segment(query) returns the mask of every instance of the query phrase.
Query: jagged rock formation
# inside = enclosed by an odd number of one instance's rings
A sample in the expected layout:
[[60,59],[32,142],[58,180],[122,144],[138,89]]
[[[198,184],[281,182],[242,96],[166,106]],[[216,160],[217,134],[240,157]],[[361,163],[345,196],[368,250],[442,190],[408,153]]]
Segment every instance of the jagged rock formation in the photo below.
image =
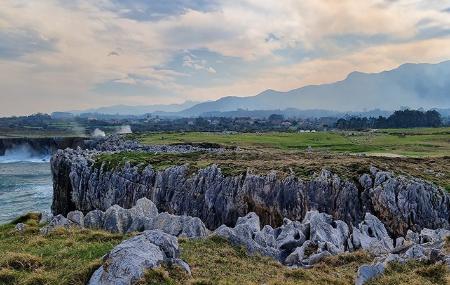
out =
[[138,232],[146,230],[159,230],[167,234],[179,237],[198,238],[207,236],[208,232],[203,222],[197,217],[172,215],[165,212],[159,213],[154,203],[146,198],[142,198],[137,201],[135,206],[130,209],[125,209],[117,205],[113,205],[104,212],[99,210],[94,210],[89,212],[84,216],[82,212],[78,211],[72,211],[67,214],[67,218],[60,214],[50,219],[49,223],[41,229],[41,233],[45,235],[60,227],[69,228],[74,227],[96,229],[101,229],[116,233],[121,233]]
[[139,235],[125,241],[117,246],[103,258],[103,265],[93,273],[88,285],[124,285],[135,284],[139,279],[143,277],[145,270],[151,269],[159,266],[164,263],[179,264],[190,273],[189,266],[179,258],[180,254],[177,238],[157,230],[155,231],[146,231]]
[[325,257],[359,249],[364,249],[376,256],[381,256],[389,253],[394,249],[394,245],[383,224],[374,216],[367,213],[363,222],[351,232],[347,224],[339,220],[335,220],[329,215],[315,211],[309,211],[302,222],[285,219],[282,226],[275,229],[267,225],[261,229],[259,217],[254,213],[250,213],[238,220],[235,227],[231,228],[223,225],[213,233],[225,238],[235,245],[244,245],[251,254],[256,252],[272,257],[289,266],[306,267],[313,265]]
[[363,221],[351,231],[344,221],[335,220],[329,215],[315,211],[309,211],[302,223],[285,219],[282,226],[274,229],[266,225],[261,230],[259,217],[254,213],[250,213],[238,220],[235,227],[231,228],[223,225],[213,233],[225,238],[233,244],[245,247],[251,253],[258,253],[278,259],[281,263],[294,267],[310,267],[329,256],[360,249],[368,251],[375,257],[374,263],[364,265],[359,268],[355,284],[360,285],[364,284],[369,280],[383,273],[388,263],[394,261],[402,263],[412,260],[417,260],[435,263],[445,263],[450,269],[450,255],[446,252],[444,247],[446,238],[450,237],[450,231],[443,229],[434,230],[424,229],[419,233],[409,230],[406,236],[398,238],[395,243],[380,220],[367,212]]
[[125,209],[117,205],[112,206],[105,212],[94,210],[85,215],[79,211],[68,212],[67,218],[61,215],[54,216],[47,225],[41,229],[41,234],[48,234],[57,228],[87,227],[123,233],[133,231],[144,231],[143,233],[122,243],[105,256],[104,265],[95,272],[89,284],[132,284],[142,277],[144,270],[156,267],[163,263],[176,263],[190,273],[189,266],[179,258],[178,246],[176,237],[203,238],[211,234],[221,236],[235,245],[244,246],[250,254],[257,253],[271,257],[288,266],[307,268],[316,264],[329,256],[357,250],[364,250],[376,257],[373,263],[360,266],[355,284],[363,284],[372,278],[382,274],[388,262],[395,261],[403,263],[412,260],[446,263],[450,268],[450,257],[444,247],[446,238],[450,237],[450,231],[445,229],[422,229],[420,233],[409,230],[405,236],[392,239],[382,222],[372,214],[366,213],[363,221],[356,227],[349,227],[345,222],[335,219],[330,215],[316,211],[307,212],[302,222],[285,219],[280,227],[276,228],[266,225],[261,228],[260,216],[253,212],[238,218],[234,228],[223,225],[210,233],[200,219],[187,216],[179,216],[158,212],[154,203],[146,198],[141,198],[132,209]]
[[[383,274],[389,262],[394,262],[404,263],[411,260],[425,261],[432,263],[445,263],[450,270],[450,255],[445,250],[445,246],[446,238],[450,237],[450,231],[442,229],[432,230],[428,229],[424,229],[419,233],[417,233],[409,230],[406,236],[398,239],[397,238],[396,247],[389,251],[384,253],[380,253],[372,264],[368,264],[361,266],[358,270],[355,285],[362,285],[371,279]],[[386,239],[378,239],[381,243],[385,243]]]
[[235,224],[238,218],[252,211],[258,214],[263,224],[275,226],[281,225],[284,217],[294,220],[303,220],[308,210],[316,210],[332,215],[333,219],[342,220],[350,226],[357,225],[364,220],[365,212],[370,212],[385,224],[388,232],[394,237],[403,236],[410,230],[419,231],[424,228],[448,228],[450,219],[450,197],[444,190],[420,179],[399,176],[373,168],[370,172],[361,176],[358,182],[344,180],[328,171],[324,170],[309,181],[304,181],[292,176],[281,179],[273,171],[266,176],[255,175],[249,172],[244,175],[229,177],[224,176],[219,168],[214,165],[198,171],[198,173],[190,175],[187,166],[175,166],[158,172],[150,165],[137,167],[126,164],[120,168],[111,171],[103,167],[94,167],[94,156],[98,151],[67,150],[56,152],[52,158],[51,163],[54,182],[54,195],[52,209],[54,214],[66,214],[71,211],[78,210],[84,213],[97,209],[104,211],[116,204],[124,208],[132,208],[140,198],[146,197],[154,202],[159,210],[174,214],[198,217],[212,230],[223,224],[230,226]]

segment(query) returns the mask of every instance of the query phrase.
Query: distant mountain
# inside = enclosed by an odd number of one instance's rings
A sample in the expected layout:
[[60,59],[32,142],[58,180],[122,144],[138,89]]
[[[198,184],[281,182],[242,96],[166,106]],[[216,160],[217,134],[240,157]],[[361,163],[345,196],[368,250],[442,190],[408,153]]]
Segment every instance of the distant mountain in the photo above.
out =
[[149,113],[162,112],[178,112],[191,107],[199,103],[200,102],[187,101],[181,104],[170,104],[166,105],[162,104],[158,105],[133,106],[123,105],[116,105],[112,106],[89,109],[85,110],[69,111],[71,113],[78,115],[84,113],[96,113],[100,114],[136,115],[141,115]]
[[345,80],[329,84],[311,85],[285,92],[267,90],[255,96],[247,97],[226,97],[213,101],[198,104],[177,113],[181,116],[197,116],[213,112],[228,112],[240,109],[257,110],[273,110],[291,108],[306,110],[314,109],[344,111],[358,111],[366,109],[374,109],[393,110],[406,106],[412,108],[450,108],[450,60],[436,64],[405,64],[395,69],[378,73],[351,72]]
[[312,110],[301,110],[294,108],[289,108],[282,110],[250,110],[240,109],[233,111],[218,112],[220,111],[207,112],[200,115],[203,117],[229,117],[233,118],[240,117],[263,118],[268,118],[270,115],[275,114],[283,115],[286,118],[312,118],[331,117],[335,117],[357,116],[374,117],[383,116],[387,117],[393,113],[390,111],[385,111],[377,109],[364,112],[343,112],[328,110],[310,109]]

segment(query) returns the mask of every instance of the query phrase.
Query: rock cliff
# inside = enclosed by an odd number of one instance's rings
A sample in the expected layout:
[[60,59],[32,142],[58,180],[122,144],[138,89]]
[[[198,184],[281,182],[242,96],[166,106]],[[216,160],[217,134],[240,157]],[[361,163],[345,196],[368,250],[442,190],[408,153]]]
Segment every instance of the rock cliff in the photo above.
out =
[[264,176],[255,175],[250,172],[239,176],[225,176],[217,166],[213,165],[200,170],[194,174],[189,173],[187,166],[175,166],[159,171],[148,165],[133,166],[128,164],[112,170],[94,164],[94,158],[98,151],[94,150],[77,150],[68,149],[57,151],[52,158],[51,163],[54,182],[53,214],[65,214],[77,209],[85,213],[97,209],[104,211],[116,204],[125,208],[132,208],[138,199],[146,197],[155,203],[159,211],[180,215],[187,215],[200,218],[209,229],[214,229],[223,224],[233,226],[239,218],[250,212],[257,213],[262,223],[280,227],[284,218],[295,220],[303,220],[308,210],[315,210],[329,214],[334,218],[355,226],[363,221],[366,212],[372,213],[384,223],[389,233],[395,237],[406,235],[408,230],[419,231],[424,228],[449,228],[450,218],[450,197],[444,190],[423,180],[396,175],[373,168],[368,173],[361,176],[357,182],[343,179],[326,170],[306,181],[293,176],[279,179],[274,171]]

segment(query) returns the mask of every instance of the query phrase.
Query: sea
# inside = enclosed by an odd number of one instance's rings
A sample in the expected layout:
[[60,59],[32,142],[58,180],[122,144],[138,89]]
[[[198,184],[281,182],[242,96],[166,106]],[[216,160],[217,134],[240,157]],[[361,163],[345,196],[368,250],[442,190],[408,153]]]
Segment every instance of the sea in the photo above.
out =
[[50,160],[50,154],[37,154],[31,151],[28,145],[21,145],[14,148],[6,150],[5,155],[0,156],[0,224],[6,223],[23,214],[34,211],[45,211],[50,212],[52,200],[52,179],[49,160]]

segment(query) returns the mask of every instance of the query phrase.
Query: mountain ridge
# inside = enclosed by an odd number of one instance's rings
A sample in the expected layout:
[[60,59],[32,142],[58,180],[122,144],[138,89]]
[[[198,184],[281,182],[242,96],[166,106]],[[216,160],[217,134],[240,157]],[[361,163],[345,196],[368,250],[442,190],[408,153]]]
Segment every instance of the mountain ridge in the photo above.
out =
[[[257,110],[295,108],[304,110],[309,109],[326,109],[340,111],[351,111],[377,108],[391,110],[397,109],[406,105],[413,108],[423,107],[428,108],[450,108],[450,59],[436,64],[426,63],[405,63],[394,69],[373,73],[367,73],[356,71],[349,73],[345,79],[331,83],[312,85],[308,85],[288,91],[278,91],[271,89],[264,90],[256,95],[246,97],[228,96],[220,98],[214,101],[200,103],[178,113],[183,116],[197,116],[209,112],[226,112],[241,109]],[[367,95],[361,98],[361,94]]]

